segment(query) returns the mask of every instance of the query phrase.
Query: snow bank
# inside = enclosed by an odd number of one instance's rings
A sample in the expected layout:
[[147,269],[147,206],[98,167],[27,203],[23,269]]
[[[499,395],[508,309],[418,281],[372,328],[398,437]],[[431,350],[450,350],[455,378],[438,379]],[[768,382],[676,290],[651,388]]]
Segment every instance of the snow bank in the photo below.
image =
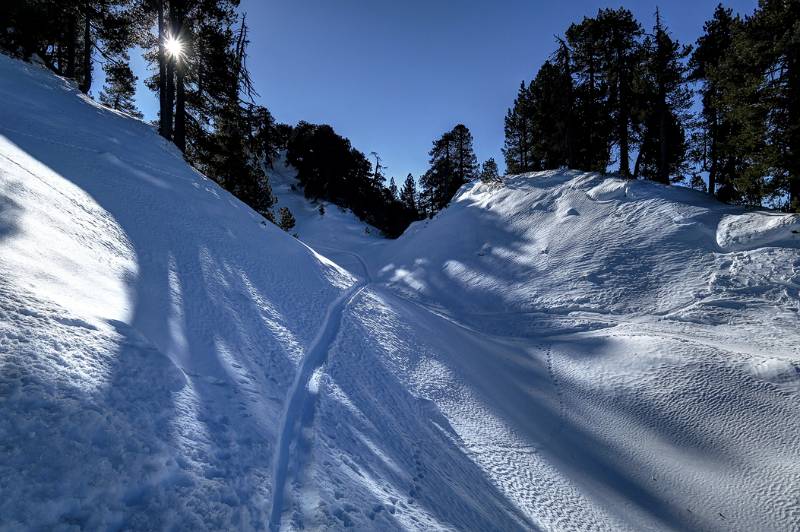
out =
[[70,84],[39,67],[0,56],[0,408],[0,529],[257,529],[266,527],[272,493],[272,458],[284,399],[305,351],[321,323],[325,307],[356,282],[351,275],[268,223],[243,204],[188,166],[176,150],[156,135],[151,126],[102,108],[79,96]]
[[751,249],[770,246],[785,247],[800,247],[800,216],[770,212],[750,212],[725,216],[718,225],[717,232],[717,241],[720,247],[728,251]]

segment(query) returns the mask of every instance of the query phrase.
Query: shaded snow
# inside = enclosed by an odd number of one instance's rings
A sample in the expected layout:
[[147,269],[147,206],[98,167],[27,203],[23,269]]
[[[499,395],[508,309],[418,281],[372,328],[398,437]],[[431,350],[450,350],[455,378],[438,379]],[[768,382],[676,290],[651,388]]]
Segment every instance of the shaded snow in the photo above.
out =
[[293,210],[299,240],[281,232],[194,170],[150,126],[96,106],[43,69],[0,57],[0,409],[0,529],[126,529],[587,530],[793,530],[800,521],[800,331],[800,260],[795,217],[723,206],[694,191],[577,172],[548,172],[506,178],[504,186],[469,183],[435,219],[417,222],[397,241],[385,240],[348,212],[327,204],[325,216],[301,196],[291,167],[277,163],[272,181],[280,205]]

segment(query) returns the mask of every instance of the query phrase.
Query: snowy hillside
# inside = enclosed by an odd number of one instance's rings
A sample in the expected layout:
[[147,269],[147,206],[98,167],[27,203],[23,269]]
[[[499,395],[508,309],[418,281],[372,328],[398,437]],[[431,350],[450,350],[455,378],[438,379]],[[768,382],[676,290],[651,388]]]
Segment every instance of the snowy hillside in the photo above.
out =
[[272,183],[280,204],[293,209],[299,240],[275,228],[193,169],[147,125],[99,107],[44,69],[0,57],[0,463],[0,530],[52,529],[217,530],[794,530],[800,522],[800,224],[795,217],[723,206],[689,190],[568,172],[513,176],[500,187],[470,182],[436,218],[416,223],[397,241],[381,239],[350,214],[328,204],[323,216],[295,190],[292,169],[278,164]]
[[4,415],[0,416],[0,530],[75,525],[89,529],[173,527],[192,529],[258,528],[268,521],[273,459],[285,397],[305,353],[323,320],[325,308],[356,282],[354,278],[262,219],[243,204],[186,165],[179,153],[145,124],[94,106],[61,80],[32,65],[25,65],[0,56],[0,403]]

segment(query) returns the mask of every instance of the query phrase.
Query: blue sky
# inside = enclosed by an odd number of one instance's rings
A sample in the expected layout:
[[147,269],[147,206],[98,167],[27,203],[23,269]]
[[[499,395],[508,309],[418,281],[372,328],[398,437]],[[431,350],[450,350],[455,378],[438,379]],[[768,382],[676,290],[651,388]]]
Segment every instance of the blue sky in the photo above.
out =
[[[694,42],[718,2],[714,0],[629,1],[621,4],[585,0],[569,1],[509,0],[477,1],[461,0],[242,0],[250,29],[249,67],[259,94],[258,102],[268,107],[279,121],[329,123],[363,152],[378,151],[388,168],[387,174],[402,179],[410,171],[417,177],[427,168],[427,153],[434,138],[461,121],[472,130],[479,161],[494,156],[502,167],[503,116],[516,95],[520,80],[530,80],[554,48],[554,35],[563,33],[570,23],[595,14],[599,8],[624,6],[631,9],[647,30],[652,26],[656,5],[673,34],[683,42]],[[155,99],[143,89],[136,94],[141,108],[149,118],[155,116]],[[731,0],[723,3],[738,12],[751,13],[758,0]],[[133,59],[141,77],[141,60]]]

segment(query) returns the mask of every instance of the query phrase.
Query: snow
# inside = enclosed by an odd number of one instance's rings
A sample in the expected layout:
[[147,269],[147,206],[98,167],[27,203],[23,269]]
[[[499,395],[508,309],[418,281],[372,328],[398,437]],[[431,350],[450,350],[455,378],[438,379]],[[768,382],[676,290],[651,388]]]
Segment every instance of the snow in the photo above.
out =
[[271,180],[280,206],[289,206],[297,219],[297,239],[275,228],[189,166],[148,125],[97,106],[44,69],[0,57],[0,407],[0,529],[15,529],[466,530],[793,530],[800,524],[800,330],[800,248],[796,216],[724,206],[694,191],[570,170],[506,177],[502,186],[468,183],[436,218],[415,223],[398,240],[387,240],[347,211],[326,203],[324,216],[302,196],[292,168],[279,160]]

